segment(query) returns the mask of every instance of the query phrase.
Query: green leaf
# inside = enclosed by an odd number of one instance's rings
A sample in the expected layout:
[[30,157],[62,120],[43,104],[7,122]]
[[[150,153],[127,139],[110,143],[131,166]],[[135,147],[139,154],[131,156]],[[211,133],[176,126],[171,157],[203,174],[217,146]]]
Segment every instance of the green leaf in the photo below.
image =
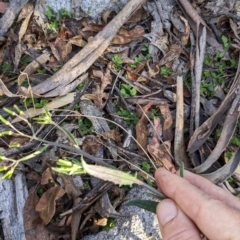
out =
[[142,164],[142,170],[148,173],[149,173],[150,169],[151,169],[151,165],[146,161],[143,161]]
[[99,178],[103,180],[112,182],[119,185],[119,186],[126,185],[132,186],[132,184],[136,183],[137,177],[130,174],[122,171],[109,168],[101,166],[95,165],[90,165],[85,162],[82,156],[81,155],[81,160],[83,168],[89,175]]
[[180,169],[180,175],[183,179],[184,177],[184,162],[181,162]]
[[158,204],[160,203],[158,202],[153,201],[149,200],[145,200],[137,199],[136,200],[132,200],[124,204],[126,206],[136,206],[146,210],[153,213],[156,213],[156,209]]

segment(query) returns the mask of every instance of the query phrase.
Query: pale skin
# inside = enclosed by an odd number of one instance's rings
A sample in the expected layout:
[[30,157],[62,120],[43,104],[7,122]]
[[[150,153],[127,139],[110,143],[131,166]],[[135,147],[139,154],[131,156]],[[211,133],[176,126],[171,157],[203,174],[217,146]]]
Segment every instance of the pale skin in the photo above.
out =
[[170,199],[166,199],[160,202],[157,207],[157,215],[161,232],[164,240],[201,240],[200,231],[210,240],[240,240],[240,200],[226,191],[215,185],[206,179],[187,171],[184,171],[184,178],[170,172],[163,168],[161,168],[156,171],[155,176],[158,187]]

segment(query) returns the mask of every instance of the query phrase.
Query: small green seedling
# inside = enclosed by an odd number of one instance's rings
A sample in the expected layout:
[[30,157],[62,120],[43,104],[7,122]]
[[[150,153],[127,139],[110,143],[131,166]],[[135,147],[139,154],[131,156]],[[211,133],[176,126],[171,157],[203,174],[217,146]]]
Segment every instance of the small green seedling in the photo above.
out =
[[164,76],[169,76],[173,75],[173,72],[171,70],[164,66],[163,65],[160,69],[160,74]]
[[149,173],[151,168],[151,166],[147,161],[143,161],[142,164],[142,170],[147,173]]
[[80,117],[78,120],[79,129],[82,136],[84,136],[90,133],[94,130],[94,128],[91,121],[87,118],[81,119]]
[[114,68],[117,72],[121,70],[122,68],[123,61],[122,60],[121,56],[117,55],[114,55],[112,58],[113,66]]
[[11,74],[13,70],[13,67],[10,63],[6,62],[4,62],[1,67],[1,70],[2,74],[8,75],[12,75]]
[[222,36],[221,39],[225,50],[228,50],[229,49],[229,45],[228,38],[226,36]]
[[129,67],[133,68],[137,68],[138,65],[144,61],[144,58],[141,56],[136,56],[134,59],[134,63],[129,65],[131,66]]
[[116,220],[112,218],[108,218],[107,225],[103,227],[104,232],[105,231],[108,231],[113,228],[116,224]]
[[118,111],[117,110],[117,114],[121,117],[124,118],[124,119],[128,125],[132,126],[136,126],[137,122],[139,121],[139,119],[136,113],[134,112],[130,112],[125,109],[124,109],[120,107]]
[[129,97],[136,96],[137,94],[137,90],[135,88],[128,84],[123,83],[122,85],[121,83],[120,92],[121,94],[124,98]]
[[61,8],[59,11],[55,12],[51,6],[47,5],[47,9],[44,13],[45,15],[48,19],[49,20],[48,25],[48,30],[51,32],[58,32],[62,19],[62,17],[70,17],[72,16],[71,12],[65,9],[66,8]]
[[85,82],[84,81],[79,84],[78,85],[76,88],[77,90],[81,92],[83,89]]

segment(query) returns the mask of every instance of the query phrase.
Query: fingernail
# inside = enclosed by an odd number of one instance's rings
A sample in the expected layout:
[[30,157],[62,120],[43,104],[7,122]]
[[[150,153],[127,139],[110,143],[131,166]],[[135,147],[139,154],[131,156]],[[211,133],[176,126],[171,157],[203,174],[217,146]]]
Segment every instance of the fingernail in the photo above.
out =
[[168,199],[166,199],[159,203],[159,204],[157,208],[157,215],[160,226],[162,227],[167,223],[173,219],[177,216],[177,208],[175,204],[172,200]]

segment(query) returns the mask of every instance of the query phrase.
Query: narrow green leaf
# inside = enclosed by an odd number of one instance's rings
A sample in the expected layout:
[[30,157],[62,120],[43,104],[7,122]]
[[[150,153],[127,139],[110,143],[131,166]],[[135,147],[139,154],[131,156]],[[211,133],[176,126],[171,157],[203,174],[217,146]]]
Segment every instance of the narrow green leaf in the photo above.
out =
[[17,115],[16,114],[15,112],[5,107],[2,109],[7,113],[13,116]]
[[0,120],[3,124],[8,125],[10,124],[10,122],[0,115]]
[[21,116],[24,112],[16,105],[14,105],[14,107]]
[[132,186],[132,184],[136,183],[137,178],[136,174],[135,176],[133,176],[130,174],[122,171],[109,168],[101,166],[95,165],[90,165],[85,162],[82,156],[81,159],[82,165],[84,169],[89,175],[99,178],[103,180],[112,182],[121,186],[124,185],[128,185]]
[[180,169],[180,175],[183,179],[184,177],[184,162],[181,162]]
[[156,213],[156,208],[159,202],[151,201],[152,200],[147,200],[135,199],[137,200],[132,200],[124,204],[126,206],[136,206],[146,210],[153,213]]
[[10,169],[8,172],[3,175],[2,179],[10,179],[12,176],[14,172],[14,169]]
[[6,136],[9,136],[13,134],[13,132],[11,130],[8,130],[0,132],[0,137],[8,135]]

